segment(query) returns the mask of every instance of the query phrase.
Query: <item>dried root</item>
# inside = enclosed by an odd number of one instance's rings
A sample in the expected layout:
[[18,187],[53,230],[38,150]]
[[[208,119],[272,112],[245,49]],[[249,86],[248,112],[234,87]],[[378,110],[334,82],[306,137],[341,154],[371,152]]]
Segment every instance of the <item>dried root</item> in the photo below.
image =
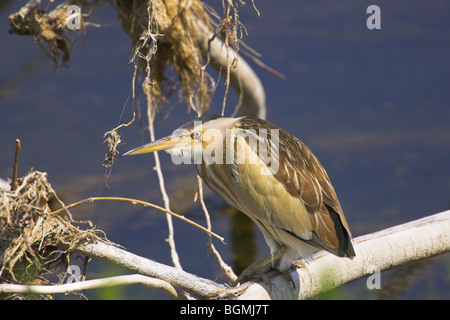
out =
[[[42,275],[62,267],[65,273],[72,249],[76,247],[78,243],[90,243],[104,240],[97,235],[99,231],[92,229],[85,231],[75,226],[69,211],[65,210],[58,215],[49,214],[54,210],[64,206],[47,180],[46,173],[35,171],[17,180],[17,188],[12,191],[0,189],[0,281],[24,284],[44,284],[48,282]],[[61,251],[61,247],[67,248]]]

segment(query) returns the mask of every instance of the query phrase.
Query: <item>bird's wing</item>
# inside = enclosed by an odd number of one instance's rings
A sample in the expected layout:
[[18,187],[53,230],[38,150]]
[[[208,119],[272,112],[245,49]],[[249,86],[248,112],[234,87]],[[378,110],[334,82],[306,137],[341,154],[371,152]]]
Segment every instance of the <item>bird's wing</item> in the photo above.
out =
[[285,186],[287,192],[292,196],[302,201],[309,215],[313,233],[312,241],[321,246],[321,242],[337,255],[341,256],[348,255],[353,256],[354,254],[350,241],[351,234],[340,204],[334,189],[326,172],[323,167],[315,156],[301,141],[290,135],[290,140],[287,136],[288,132],[280,132],[280,141],[287,139],[292,142],[286,148],[279,147],[279,165],[278,172],[273,175],[279,182]]
[[[278,165],[272,175],[262,176],[260,172],[262,166],[240,166],[241,170],[247,170],[248,172],[240,174],[240,186],[249,189],[257,198],[253,204],[252,199],[240,200],[251,204],[247,208],[262,206],[261,212],[251,212],[260,220],[283,229],[292,235],[340,256],[355,256],[351,243],[351,234],[340,204],[333,187],[326,172],[314,154],[299,140],[285,131],[266,121],[264,128],[277,129],[278,142],[268,129],[268,140],[270,145],[279,144],[271,149],[277,151]],[[244,180],[243,176],[249,176],[248,181]]]

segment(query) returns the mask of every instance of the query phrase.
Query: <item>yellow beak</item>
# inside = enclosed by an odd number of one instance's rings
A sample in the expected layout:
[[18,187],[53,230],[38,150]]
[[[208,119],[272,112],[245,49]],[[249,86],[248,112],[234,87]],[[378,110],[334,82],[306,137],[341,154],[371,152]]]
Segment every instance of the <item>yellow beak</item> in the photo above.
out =
[[168,137],[163,138],[131,150],[125,153],[124,155],[132,155],[148,153],[156,151],[161,151],[170,149],[175,147],[181,143],[183,139],[182,138],[182,137],[173,138],[172,136],[168,136]]

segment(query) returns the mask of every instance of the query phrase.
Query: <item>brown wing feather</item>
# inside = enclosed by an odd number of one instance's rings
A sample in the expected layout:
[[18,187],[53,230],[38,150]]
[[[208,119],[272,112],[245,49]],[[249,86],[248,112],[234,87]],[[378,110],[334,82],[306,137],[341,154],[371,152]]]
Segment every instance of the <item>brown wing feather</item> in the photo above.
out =
[[[273,175],[281,183],[292,196],[301,200],[308,211],[313,233],[313,237],[307,241],[340,256],[353,257],[355,254],[351,242],[351,235],[350,231],[334,189],[326,172],[314,154],[297,138],[267,121],[256,118],[247,117],[240,120],[240,128],[266,129],[269,136],[272,129],[278,129],[279,139],[279,162],[278,171]],[[294,235],[291,231],[287,231]]]

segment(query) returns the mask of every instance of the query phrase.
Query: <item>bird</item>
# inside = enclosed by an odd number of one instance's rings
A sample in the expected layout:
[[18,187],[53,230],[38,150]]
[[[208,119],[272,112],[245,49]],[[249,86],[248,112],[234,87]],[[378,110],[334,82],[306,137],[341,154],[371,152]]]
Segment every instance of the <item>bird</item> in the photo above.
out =
[[231,206],[245,214],[259,227],[270,250],[270,254],[256,261],[242,272],[235,284],[259,270],[267,264],[283,273],[289,273],[295,260],[304,259],[307,263],[317,251],[325,250],[339,257],[353,258],[356,254],[352,244],[352,236],[337,195],[325,170],[317,158],[306,145],[293,135],[276,126],[270,122],[257,117],[245,116],[240,117],[207,116],[191,120],[174,131],[171,135],[128,151],[124,155],[134,155],[163,150],[170,154],[175,163],[193,163],[206,185],[220,196]]

